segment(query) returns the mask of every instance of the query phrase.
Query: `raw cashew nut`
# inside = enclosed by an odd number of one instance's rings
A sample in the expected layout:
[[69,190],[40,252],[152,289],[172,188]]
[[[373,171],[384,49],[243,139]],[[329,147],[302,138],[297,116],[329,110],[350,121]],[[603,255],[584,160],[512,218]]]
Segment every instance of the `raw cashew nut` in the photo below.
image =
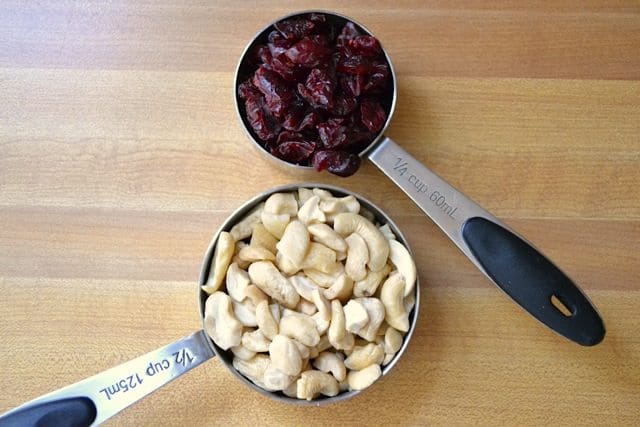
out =
[[202,288],[207,294],[212,294],[219,289],[225,276],[235,250],[235,240],[229,232],[222,231],[218,237],[214,251],[213,262],[210,268],[209,275],[206,284]]
[[253,226],[253,232],[251,235],[250,246],[257,247],[262,247],[266,249],[274,255],[277,251],[276,245],[278,241],[265,227],[262,223],[258,223]]
[[300,267],[307,254],[310,244],[310,236],[305,225],[301,222],[297,220],[293,220],[287,225],[281,239],[276,246],[279,251],[295,266]]
[[240,260],[245,261],[251,263],[258,261],[266,260],[275,262],[276,258],[274,254],[264,247],[248,245],[243,247],[238,253],[237,255]]
[[237,243],[236,241],[234,255],[232,258],[232,263],[236,263],[240,269],[242,269],[246,270],[250,264],[249,262],[242,260],[238,257],[238,255],[241,249],[249,245],[243,241],[238,241]]
[[381,375],[381,369],[379,364],[373,364],[363,369],[358,371],[353,370],[349,372],[348,377],[348,382],[350,390],[361,390],[365,389],[373,384]]
[[232,299],[233,311],[235,316],[242,325],[248,327],[253,327],[257,326],[257,322],[255,314],[255,308],[250,301],[238,302]]
[[385,320],[390,326],[400,331],[405,332],[409,331],[409,325],[408,314],[405,309],[403,300],[405,285],[404,277],[398,272],[394,272],[383,284],[381,290],[380,298],[385,308]]
[[264,354],[256,354],[254,357],[248,360],[244,360],[234,356],[232,366],[239,372],[257,385],[264,388],[263,378],[266,370],[270,363],[270,360],[268,356]]
[[289,275],[293,275],[297,273],[300,269],[298,266],[294,265],[292,261],[290,260],[279,251],[276,254],[276,264],[279,270],[283,273]]
[[264,210],[266,212],[276,214],[285,214],[291,217],[296,215],[298,210],[298,205],[296,200],[294,194],[290,193],[274,193],[265,201]]
[[337,380],[331,375],[317,370],[303,371],[297,382],[297,398],[301,399],[312,400],[319,394],[331,397],[337,395],[339,392],[339,388]]
[[327,214],[329,222],[333,219],[336,214],[343,213],[358,213],[361,209],[360,205],[356,198],[351,195],[340,198],[332,196],[331,193],[321,195],[313,191],[316,195],[320,196],[320,209]]
[[394,354],[400,350],[403,341],[403,337],[401,333],[397,330],[391,327],[386,330],[384,337],[384,349],[385,353],[390,354]]
[[322,294],[318,288],[312,292],[313,302],[317,308],[318,312],[312,316],[319,334],[322,335],[326,332],[330,325],[331,315],[331,308],[327,299]]
[[250,265],[248,271],[251,281],[269,296],[286,307],[290,308],[294,308],[298,302],[300,297],[291,284],[270,261],[259,261]]
[[356,345],[351,353],[344,362],[344,364],[348,369],[355,370],[361,370],[372,364],[380,364],[383,360],[385,354],[381,346],[374,343],[369,343],[362,347]]
[[263,383],[268,390],[273,391],[277,391],[284,390],[296,381],[297,376],[289,375],[286,374],[276,367],[271,363],[267,368],[264,373]]
[[346,252],[348,246],[342,236],[325,223],[317,223],[308,225],[308,230],[316,242],[321,243],[337,252]]
[[271,341],[263,335],[261,331],[258,329],[250,332],[245,332],[242,336],[241,342],[242,346],[249,350],[257,353],[269,351]]
[[293,340],[286,336],[282,335],[276,335],[268,348],[269,353],[271,358],[271,362],[273,366],[282,372],[288,375],[296,376],[302,371],[302,358],[298,349]]
[[320,200],[318,196],[312,196],[301,206],[297,214],[300,221],[301,221],[305,224],[318,223],[323,223],[326,221],[326,217],[323,211],[319,207],[319,200]]
[[380,270],[375,272],[369,271],[363,280],[355,282],[353,292],[354,297],[366,297],[374,295],[380,284],[387,276],[391,270],[390,266],[387,264]]
[[301,298],[298,304],[294,310],[298,312],[306,315],[311,316],[317,313],[317,308],[314,303]]
[[268,304],[268,301],[262,301],[256,305],[255,315],[257,323],[259,329],[266,338],[273,339],[278,333],[278,324],[272,315],[271,310]]
[[330,273],[336,268],[336,252],[319,243],[314,242],[310,242],[306,256],[302,262],[301,267],[304,269],[314,269],[321,272]]
[[243,326],[234,316],[231,298],[225,293],[219,291],[210,295],[207,299],[205,305],[205,312],[204,327],[207,333],[220,348],[227,350],[232,347],[240,345],[242,336],[242,332]]
[[300,274],[288,278],[298,294],[304,299],[312,302],[313,300],[312,294],[314,290],[318,289],[318,285],[304,275]]
[[255,285],[251,284],[245,288],[244,293],[246,299],[250,300],[254,307],[258,305],[261,301],[268,301],[268,297],[260,288]]
[[416,265],[411,255],[406,247],[401,243],[395,240],[389,240],[390,251],[389,254],[389,258],[393,264],[404,278],[405,282],[404,297],[408,296],[414,289],[416,280]]
[[396,240],[396,237],[394,233],[393,233],[389,224],[385,224],[378,228],[379,229],[388,241],[389,240]]
[[264,206],[264,203],[261,203],[249,212],[242,220],[237,223],[231,228],[230,233],[236,241],[240,241],[245,239],[250,236],[251,236],[253,228],[255,224],[259,223]]
[[249,360],[255,356],[256,352],[247,349],[241,345],[236,346],[230,348],[235,357],[239,358],[243,360]]
[[388,241],[376,226],[364,217],[354,213],[341,213],[335,216],[334,225],[335,231],[344,236],[354,233],[358,233],[365,241],[369,252],[369,260],[367,264],[371,271],[378,271],[382,269],[387,262],[389,251],[389,245]]
[[304,188],[305,187],[302,187],[298,188],[298,201],[299,207],[301,207],[305,204],[307,200],[314,196],[314,193],[312,189]]
[[358,335],[368,341],[374,341],[376,337],[379,328],[385,318],[385,311],[384,306],[380,300],[376,298],[369,297],[367,298],[356,298],[355,301],[360,302],[367,312],[369,319],[366,325],[357,332]]
[[290,216],[287,214],[279,214],[262,211],[261,216],[261,221],[267,231],[272,234],[275,238],[279,239],[283,236],[284,231],[290,220]]
[[362,237],[356,233],[351,233],[345,240],[348,246],[345,266],[345,270],[348,276],[352,278],[355,281],[363,280],[367,273],[366,265],[369,260],[369,253],[367,245]]
[[320,340],[320,336],[316,327],[315,321],[309,316],[302,314],[295,314],[293,315],[285,316],[280,320],[279,329],[280,334],[292,338],[309,347],[317,345]]
[[341,274],[336,280],[334,284],[329,288],[324,290],[324,297],[329,300],[337,299],[342,302],[346,301],[351,297],[354,284],[353,280],[345,274]]
[[345,274],[344,266],[342,263],[336,262],[332,268],[332,271],[328,273],[317,270],[313,268],[307,268],[302,271],[308,277],[315,283],[324,288],[328,288],[333,285],[340,275]]
[[323,351],[314,359],[312,363],[314,367],[320,371],[327,373],[331,373],[335,378],[339,382],[343,381],[346,377],[346,368],[342,359],[335,353],[327,351]]
[[245,298],[245,289],[250,285],[250,281],[248,273],[240,268],[237,263],[234,262],[228,267],[226,277],[226,289],[229,296],[235,301],[240,302]]
[[350,300],[344,307],[344,311],[346,326],[347,331],[354,333],[358,333],[369,321],[369,317],[367,312],[363,305],[359,302],[355,300]]

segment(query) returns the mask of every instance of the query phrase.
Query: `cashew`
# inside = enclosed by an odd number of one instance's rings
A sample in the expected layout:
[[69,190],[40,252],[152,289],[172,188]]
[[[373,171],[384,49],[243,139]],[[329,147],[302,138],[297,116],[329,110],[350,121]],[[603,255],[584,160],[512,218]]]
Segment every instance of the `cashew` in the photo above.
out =
[[415,305],[416,299],[415,293],[410,294],[404,298],[404,300],[403,304],[407,313],[411,312]]
[[384,366],[385,366],[393,360],[395,356],[395,353],[386,353],[381,365]]
[[274,255],[277,251],[276,245],[278,241],[265,227],[262,223],[256,223],[253,228],[253,232],[251,235],[250,246],[255,247],[262,247],[266,249]]
[[230,351],[231,350],[235,357],[239,358],[243,360],[249,360],[255,356],[256,352],[249,350],[243,346],[242,345],[238,345],[238,346],[231,347]]
[[289,278],[292,285],[300,296],[304,299],[308,301],[313,301],[312,294],[314,290],[318,289],[318,285],[313,282],[313,281],[304,275],[299,274]]
[[249,245],[242,248],[237,255],[240,260],[245,261],[251,263],[258,261],[266,260],[275,262],[276,258],[274,254],[267,249],[263,247],[259,246],[253,246]]
[[284,389],[282,390],[283,394],[289,397],[293,398],[297,398],[297,381],[294,381],[294,382]]
[[324,351],[315,358],[312,363],[314,367],[320,371],[327,373],[331,373],[338,382],[343,381],[346,377],[346,368],[342,359],[339,358],[336,354],[332,352]]
[[318,315],[327,321],[331,321],[331,308],[328,300],[322,294],[319,289],[315,289],[312,293],[313,302],[317,308],[318,312]]
[[336,252],[319,243],[314,242],[310,242],[306,256],[302,262],[301,267],[304,269],[314,269],[326,273],[331,273],[336,267]]
[[313,237],[314,241],[321,243],[337,252],[346,252],[348,246],[342,236],[325,223],[318,223],[316,224],[311,224],[307,227],[309,232]]
[[205,312],[204,327],[207,333],[220,348],[227,350],[232,347],[237,346],[241,343],[243,325],[234,317],[231,299],[228,295],[219,291],[210,295],[207,299],[205,305]]
[[389,224],[385,224],[381,226],[380,225],[379,229],[383,235],[384,235],[387,240],[396,240],[396,237],[390,227]]
[[244,289],[245,300],[249,300],[252,305],[254,312],[256,305],[263,301],[268,301],[268,297],[258,286],[251,284]]
[[414,290],[416,279],[416,265],[411,255],[405,246],[401,243],[395,240],[389,240],[390,251],[389,254],[389,258],[392,263],[402,275],[405,281],[404,297],[408,296]]
[[312,190],[312,194],[319,197],[321,200],[332,199],[334,198],[333,194],[329,191],[324,189],[318,188],[313,188]]
[[345,323],[345,317],[342,305],[338,300],[332,300],[331,305],[332,315],[329,329],[327,335],[329,340],[333,347],[337,349],[342,349],[339,344],[344,338],[347,334]]
[[308,277],[315,283],[321,287],[325,288],[329,288],[333,285],[340,275],[345,274],[344,267],[343,263],[336,262],[332,268],[332,271],[328,273],[317,270],[313,268],[308,268],[303,270],[303,273]]
[[294,314],[296,315],[284,316],[280,321],[279,328],[280,334],[287,336],[294,339],[307,346],[311,347],[317,345],[320,340],[320,336],[316,327],[315,321],[309,316],[301,314]]
[[229,265],[233,256],[235,248],[235,241],[231,234],[224,231],[220,233],[215,246],[212,265],[211,265],[208,278],[206,284],[202,288],[207,294],[212,294],[219,289],[226,274]]
[[369,259],[369,254],[367,246],[363,238],[358,233],[351,233],[345,240],[348,246],[345,268],[346,274],[355,281],[363,280],[367,274],[366,265]]
[[302,366],[302,359],[297,346],[289,337],[282,335],[276,335],[271,343],[268,347],[272,365],[287,375],[297,376],[301,372]]
[[286,307],[291,308],[295,307],[299,300],[299,296],[291,284],[270,261],[259,261],[250,265],[248,271],[251,281],[269,296]]
[[278,324],[281,318],[280,305],[276,303],[272,304],[270,304],[269,307],[271,314],[276,322]]
[[293,275],[297,273],[300,269],[300,268],[293,264],[291,260],[290,260],[279,251],[276,253],[276,264],[279,270],[283,273],[289,275]]
[[372,385],[381,375],[381,369],[379,364],[373,364],[363,369],[358,371],[353,370],[349,372],[348,377],[348,382],[350,390],[363,390]]
[[369,320],[366,325],[357,332],[358,335],[368,341],[374,341],[381,324],[385,318],[385,309],[380,299],[368,297],[370,298],[356,298],[355,301],[360,302],[367,312]]
[[256,305],[255,315],[258,327],[262,334],[268,338],[273,339],[278,333],[278,324],[274,318],[272,314],[269,306],[267,301],[262,301]]
[[380,364],[384,358],[384,352],[381,346],[373,343],[369,343],[365,346],[355,346],[352,353],[345,359],[344,364],[348,369],[355,370],[361,370],[372,364]]
[[240,251],[244,247],[248,246],[246,242],[241,241],[237,241],[235,245],[235,249],[234,254],[231,261],[232,263],[236,263],[240,269],[246,270],[250,264],[250,263],[244,260],[240,259],[238,255]]
[[323,223],[326,221],[326,217],[323,211],[321,211],[318,205],[320,200],[318,196],[313,196],[306,201],[300,208],[297,215],[300,221],[301,221],[305,224],[318,223]]
[[302,187],[298,188],[298,203],[299,207],[301,207],[305,204],[307,200],[314,196],[313,190],[306,188]]
[[386,331],[384,337],[384,349],[385,353],[390,354],[394,354],[399,351],[402,345],[403,340],[403,336],[400,332],[390,326]]
[[389,254],[389,242],[375,225],[362,216],[352,213],[341,213],[335,216],[334,225],[335,231],[344,236],[354,233],[358,233],[365,241],[369,252],[369,259],[367,264],[371,271],[378,271],[384,268]]
[[332,375],[319,371],[313,370],[303,372],[297,382],[297,398],[301,399],[312,400],[319,394],[331,397],[337,395],[339,392],[339,388],[338,383]]
[[380,298],[385,308],[385,320],[390,326],[400,331],[405,332],[409,331],[409,325],[408,314],[405,309],[403,299],[405,284],[403,277],[399,272],[394,272],[383,284],[381,290]]
[[[360,205],[356,198],[350,195],[341,198],[333,197],[329,192],[329,195],[324,197],[320,196],[321,201],[320,204],[320,209],[327,214],[329,222],[333,219],[336,214],[343,213],[358,213],[361,209]],[[320,195],[317,192],[316,195]]]
[[236,241],[240,241],[245,239],[251,235],[253,226],[260,221],[261,214],[264,207],[264,203],[261,203],[249,212],[242,220],[237,223],[231,228],[230,233]]
[[245,289],[250,285],[250,281],[248,273],[240,268],[237,263],[234,262],[228,267],[226,277],[226,291],[233,300],[240,302],[245,298]]
[[237,357],[234,357],[232,364],[235,369],[243,375],[259,386],[264,388],[263,378],[266,370],[270,363],[270,360],[268,356],[264,354],[256,354],[254,357],[248,360],[243,360]]
[[358,213],[362,216],[368,220],[373,223],[375,223],[375,216],[372,211],[369,210],[363,207],[361,207]]
[[358,333],[369,321],[369,317],[367,312],[363,305],[359,302],[355,300],[350,300],[344,307],[345,323],[347,331],[354,333]]
[[317,311],[317,307],[314,303],[301,298],[298,304],[295,309],[297,312],[310,316],[314,315]]
[[266,369],[264,373],[263,381],[265,388],[271,391],[280,391],[285,389],[296,381],[297,376],[289,375],[286,374],[279,369],[275,367],[273,363],[270,363]]
[[291,217],[296,215],[298,210],[298,205],[296,200],[294,194],[290,193],[274,193],[265,201],[264,210],[266,212],[276,214],[285,214]]
[[266,230],[279,240],[283,236],[284,231],[290,220],[290,216],[286,214],[277,214],[264,211],[261,214],[261,220]]
[[263,335],[261,331],[258,328],[257,330],[246,332],[242,335],[242,339],[241,342],[242,346],[251,351],[259,353],[268,351],[271,341]]
[[301,222],[297,220],[293,220],[287,225],[281,239],[276,246],[278,250],[296,266],[301,266],[309,249],[310,241],[310,236],[305,225]]
[[252,327],[257,326],[257,322],[255,314],[255,309],[253,305],[250,301],[242,302],[238,302],[232,299],[233,311],[235,316],[238,320],[243,326]]
[[334,284],[329,288],[324,290],[324,297],[329,300],[338,299],[342,302],[347,301],[351,297],[354,283],[352,279],[345,274],[341,274],[336,280]]
[[353,294],[357,297],[366,297],[371,296],[375,294],[378,287],[387,276],[391,270],[390,266],[386,264],[381,270],[375,272],[369,271],[363,280],[358,281],[354,283]]
[[303,361],[310,358],[310,348],[301,343],[296,340],[291,340],[296,346],[297,347],[301,357]]

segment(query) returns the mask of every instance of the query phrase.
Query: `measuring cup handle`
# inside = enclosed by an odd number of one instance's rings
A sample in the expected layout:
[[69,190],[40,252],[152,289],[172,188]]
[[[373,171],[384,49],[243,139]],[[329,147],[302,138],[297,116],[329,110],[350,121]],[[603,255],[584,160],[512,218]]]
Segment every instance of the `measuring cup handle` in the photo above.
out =
[[76,383],[30,401],[0,416],[0,426],[54,426],[63,425],[86,426],[99,424],[183,374],[215,356],[204,331],[199,331],[149,353]]
[[548,327],[569,339],[582,345],[590,346],[601,342],[605,334],[603,321],[593,305],[574,283],[556,266],[539,251],[492,215],[420,163],[387,136],[368,155],[371,161],[409,196],[445,233],[483,273],[523,308]]

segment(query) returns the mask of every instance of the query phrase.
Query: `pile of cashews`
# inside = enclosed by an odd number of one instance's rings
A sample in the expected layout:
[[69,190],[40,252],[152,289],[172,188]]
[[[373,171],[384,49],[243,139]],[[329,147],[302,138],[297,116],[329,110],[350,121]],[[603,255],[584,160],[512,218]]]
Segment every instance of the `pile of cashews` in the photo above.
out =
[[280,391],[289,397],[311,400],[321,395],[334,396],[345,390],[365,390],[381,376],[381,367],[389,363],[402,346],[403,339],[410,326],[409,315],[415,303],[416,266],[407,248],[397,240],[388,225],[375,224],[373,214],[361,206],[355,196],[337,197],[325,189],[299,188],[297,192],[274,193],[226,232],[221,232],[217,240],[207,282],[202,288],[208,295],[205,305],[204,329],[216,345],[233,353],[233,367],[258,386],[268,391]]

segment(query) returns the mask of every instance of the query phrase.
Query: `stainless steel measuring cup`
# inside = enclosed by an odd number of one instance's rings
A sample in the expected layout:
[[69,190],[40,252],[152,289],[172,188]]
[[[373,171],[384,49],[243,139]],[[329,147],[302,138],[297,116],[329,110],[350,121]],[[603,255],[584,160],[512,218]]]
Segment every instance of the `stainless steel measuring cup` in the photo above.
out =
[[[359,153],[360,157],[367,158],[374,164],[418,205],[445,233],[473,263],[482,272],[518,304],[542,323],[559,334],[581,345],[590,346],[601,342],[605,334],[604,324],[596,309],[582,291],[556,266],[531,244],[495,217],[445,181],[414,158],[384,133],[390,124],[397,100],[397,77],[388,54],[380,43],[390,70],[392,87],[382,102],[387,108],[387,120],[375,139]],[[369,30],[351,18],[332,12],[314,10],[294,13],[275,20],[258,33],[247,45],[238,64],[235,75],[235,90],[250,74],[251,61],[249,56],[256,44],[263,44],[277,22],[311,13],[324,14],[328,21],[340,26],[350,21],[364,34],[373,35]],[[270,154],[259,142],[242,112],[241,101],[236,90],[236,110],[247,134],[255,147],[273,163],[290,171],[310,173],[314,168],[288,163]]]
[[[97,425],[185,373],[217,355],[230,371],[243,382],[257,392],[279,401],[298,405],[315,406],[346,400],[357,395],[362,391],[345,391],[334,397],[320,397],[312,401],[301,400],[288,397],[280,392],[269,392],[259,387],[239,373],[232,365],[233,352],[223,350],[214,343],[204,331],[200,330],[163,347],[86,379],[33,400],[0,416],[0,426],[23,426]],[[204,308],[207,295],[201,288],[207,281],[216,243],[221,232],[228,231],[250,211],[274,193],[283,192],[296,192],[300,187],[325,189],[339,197],[353,195],[363,207],[372,212],[378,222],[388,224],[399,242],[409,249],[408,242],[398,227],[386,213],[362,196],[341,188],[324,184],[310,183],[306,184],[293,184],[277,187],[260,194],[243,204],[224,222],[214,236],[204,256],[198,287],[199,310],[202,323],[204,320]],[[402,345],[391,362],[382,367],[382,375],[378,381],[391,371],[405,351],[414,331],[420,303],[420,286],[418,277],[415,288],[415,304],[409,316],[410,328],[404,337]]]

